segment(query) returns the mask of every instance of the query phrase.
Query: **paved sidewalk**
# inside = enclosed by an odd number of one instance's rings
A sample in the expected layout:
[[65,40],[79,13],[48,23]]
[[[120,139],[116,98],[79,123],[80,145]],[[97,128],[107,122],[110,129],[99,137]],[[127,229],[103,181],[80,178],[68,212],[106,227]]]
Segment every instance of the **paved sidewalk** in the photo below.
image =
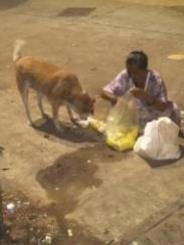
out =
[[[90,131],[70,129],[63,135],[56,133],[51,122],[40,119],[34,94],[31,93],[30,100],[33,116],[38,126],[36,130],[27,125],[24,109],[15,84],[12,56],[13,43],[16,38],[26,39],[27,43],[22,53],[45,59],[60,66],[69,67],[78,74],[83,86],[94,96],[99,94],[102,87],[114,77],[124,66],[124,59],[129,51],[135,49],[143,49],[149,54],[151,67],[161,72],[169,90],[169,97],[175,100],[183,109],[183,61],[179,62],[168,60],[167,55],[175,53],[184,53],[184,14],[183,1],[150,1],[147,5],[144,1],[86,0],[65,1],[35,0],[20,0],[8,1],[2,0],[0,4],[1,37],[0,52],[0,108],[1,118],[0,129],[1,135],[0,146],[5,148],[0,159],[0,178],[3,183],[12,186],[27,195],[34,201],[46,206],[55,203],[55,214],[59,223],[64,221],[73,228],[74,235],[71,241],[71,245],[106,244],[128,244],[133,241],[143,245],[171,245],[181,245],[178,233],[175,238],[175,227],[181,223],[181,234],[183,229],[182,206],[178,210],[173,208],[182,203],[184,179],[184,161],[182,156],[180,160],[170,163],[159,163],[147,162],[136,155],[132,152],[118,153],[111,150],[101,142],[97,136]],[[103,118],[108,114],[109,107],[105,102],[99,99],[96,104],[96,117]],[[61,109],[60,119],[70,125],[65,109]],[[169,235],[172,229],[168,231],[167,222],[160,222],[170,215],[168,220],[169,228],[174,221],[173,236]],[[86,237],[85,241],[78,240],[78,231]],[[46,100],[44,107],[50,114],[50,108]],[[176,244],[172,243],[172,239],[176,239]],[[162,236],[164,241],[159,243]]]

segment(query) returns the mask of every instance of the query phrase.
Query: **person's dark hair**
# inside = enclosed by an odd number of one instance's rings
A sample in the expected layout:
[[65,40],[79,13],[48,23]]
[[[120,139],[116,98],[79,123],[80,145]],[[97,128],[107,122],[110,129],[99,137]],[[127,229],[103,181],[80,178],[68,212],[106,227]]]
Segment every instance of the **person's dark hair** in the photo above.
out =
[[128,56],[126,60],[126,65],[135,66],[137,68],[142,70],[147,69],[148,65],[148,58],[146,54],[142,51],[132,51]]

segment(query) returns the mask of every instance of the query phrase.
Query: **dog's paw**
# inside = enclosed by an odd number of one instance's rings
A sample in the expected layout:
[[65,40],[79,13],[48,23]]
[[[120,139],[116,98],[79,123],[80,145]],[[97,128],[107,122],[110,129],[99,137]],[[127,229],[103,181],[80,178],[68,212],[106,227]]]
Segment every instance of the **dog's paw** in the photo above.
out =
[[49,119],[49,117],[45,112],[43,115],[42,113],[42,117],[47,120]]
[[55,128],[57,129],[56,130],[60,133],[64,133],[65,131],[65,129],[60,126]]
[[89,125],[89,121],[88,120],[84,120],[80,119],[79,121],[78,119],[76,124],[81,127],[83,128],[87,128]]
[[76,125],[79,119],[75,117],[71,117],[73,118],[70,118],[71,122]]
[[30,121],[27,121],[27,125],[31,127],[34,127],[35,126],[34,122]]
[[58,123],[55,123],[55,127],[58,132],[63,133],[64,133],[65,129]]

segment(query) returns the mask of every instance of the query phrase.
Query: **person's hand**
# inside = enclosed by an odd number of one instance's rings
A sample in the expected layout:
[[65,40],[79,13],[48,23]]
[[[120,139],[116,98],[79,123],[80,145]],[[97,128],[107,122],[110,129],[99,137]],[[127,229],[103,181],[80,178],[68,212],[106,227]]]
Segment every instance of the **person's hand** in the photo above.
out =
[[101,96],[103,99],[107,100],[112,104],[110,105],[115,106],[117,102],[117,100],[118,100],[116,96],[111,93],[110,93],[106,91],[102,91]]
[[173,102],[172,101],[169,101],[165,102],[165,104],[166,110],[168,108],[172,108],[173,106]]
[[114,106],[116,105],[118,100],[117,97],[113,97],[112,99],[111,97],[111,105]]
[[132,88],[129,90],[129,94],[137,98],[137,99],[146,100],[147,100],[149,95],[147,94],[148,93],[143,90],[144,89],[137,88]]

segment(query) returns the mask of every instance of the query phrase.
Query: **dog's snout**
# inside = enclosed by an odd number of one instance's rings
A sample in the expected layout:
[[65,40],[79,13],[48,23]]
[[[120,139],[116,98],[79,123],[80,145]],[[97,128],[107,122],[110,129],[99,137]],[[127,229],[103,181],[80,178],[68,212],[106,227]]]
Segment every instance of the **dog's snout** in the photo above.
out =
[[79,116],[81,117],[80,118],[83,120],[87,120],[88,116],[89,115],[83,114]]

